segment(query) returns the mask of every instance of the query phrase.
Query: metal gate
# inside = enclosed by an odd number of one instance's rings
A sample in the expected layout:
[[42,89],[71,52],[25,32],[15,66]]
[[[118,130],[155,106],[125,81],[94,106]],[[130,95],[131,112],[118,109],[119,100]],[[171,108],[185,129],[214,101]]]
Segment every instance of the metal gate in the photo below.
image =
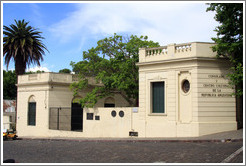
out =
[[72,108],[70,107],[51,107],[49,111],[49,129],[57,130],[76,131],[82,131],[83,129],[83,109],[80,107],[79,109],[78,105],[73,105],[72,103]]

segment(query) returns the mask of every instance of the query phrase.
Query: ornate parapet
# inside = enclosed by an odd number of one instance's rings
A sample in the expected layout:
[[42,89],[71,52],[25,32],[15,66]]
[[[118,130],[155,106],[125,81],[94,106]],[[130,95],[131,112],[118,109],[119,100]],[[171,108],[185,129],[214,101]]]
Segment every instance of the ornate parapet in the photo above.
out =
[[73,75],[71,74],[66,74],[56,73],[48,72],[46,73],[42,73],[30,74],[22,75],[18,76],[18,82],[17,86],[27,85],[34,84],[45,84],[54,83],[69,84],[73,82]]
[[[68,85],[74,82],[80,81],[79,80],[79,75],[75,74],[56,73],[50,72],[46,72],[48,73],[42,73],[30,74],[22,75],[18,76],[18,82],[17,86],[24,86],[28,85],[49,84],[57,84]],[[94,77],[90,77],[86,78],[88,79],[90,85],[95,85],[99,86],[102,85],[99,81],[99,84],[95,79]]]
[[196,42],[190,42],[192,43],[174,44],[170,44],[166,46],[157,47],[153,48],[140,48],[139,51],[139,62],[148,62],[165,60],[169,60],[182,58],[199,57],[215,58],[216,54],[216,53],[212,51],[211,47],[215,45],[214,43]]

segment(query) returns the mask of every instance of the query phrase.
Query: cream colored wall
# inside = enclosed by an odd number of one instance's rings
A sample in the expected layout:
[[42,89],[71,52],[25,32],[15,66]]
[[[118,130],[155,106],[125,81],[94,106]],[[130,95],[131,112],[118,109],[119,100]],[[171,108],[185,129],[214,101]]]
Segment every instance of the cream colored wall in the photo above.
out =
[[[48,136],[48,134],[47,130],[49,126],[48,125],[48,91],[46,90],[39,90],[36,86],[36,91],[34,91],[18,92],[18,96],[17,105],[18,109],[17,110],[17,131],[19,136]],[[28,123],[27,119],[28,115],[28,103],[30,96],[34,96],[36,103],[36,126],[30,126],[26,123]],[[19,91],[22,88],[18,88]]]
[[[73,92],[69,89],[69,86],[60,86],[54,85],[52,89],[49,92],[49,107],[71,107],[71,104],[74,98],[73,96]],[[113,97],[115,101],[115,105],[116,107],[120,107],[129,106],[129,103],[119,94],[115,94],[110,96],[111,97]],[[104,102],[107,97],[101,99],[96,103],[95,107],[104,107]],[[86,89],[88,90],[79,93],[79,96],[83,97],[84,96],[92,89]]]
[[[18,135],[21,137],[62,137],[98,137],[129,137],[129,132],[132,131],[138,131],[137,128],[138,125],[134,124],[134,119],[133,119],[136,113],[132,113],[132,108],[130,107],[106,108],[97,107],[99,108],[91,109],[84,109],[83,112],[83,131],[81,132],[70,131],[60,130],[50,130],[46,127],[41,127],[40,124],[42,124],[39,119],[38,121],[37,119],[36,126],[31,126],[33,127],[22,125],[23,126],[18,126]],[[86,115],[88,113],[94,113],[93,120],[87,120]],[[112,109],[116,111],[116,117],[111,117],[111,113]],[[120,110],[124,112],[124,117],[120,117],[119,114]],[[95,120],[95,116],[100,116],[100,120]],[[22,124],[24,124],[22,123],[21,119],[17,122]],[[37,112],[39,111],[37,108]]]
[[[99,100],[95,107],[95,113],[101,117],[99,121],[91,120],[86,120],[86,114],[88,110],[84,108],[83,115],[83,132],[64,131],[71,129],[71,119],[65,116],[60,118],[60,121],[67,122],[68,125],[59,126],[61,130],[55,130],[49,129],[49,108],[57,108],[61,107],[67,109],[64,111],[60,111],[61,114],[71,115],[71,104],[74,98],[73,96],[73,92],[69,89],[69,85],[72,81],[72,75],[63,74],[47,73],[42,73],[40,74],[19,76],[20,80],[18,86],[18,98],[17,125],[17,132],[20,137],[25,136],[32,136],[43,137],[58,136],[69,137],[73,136],[78,137],[99,137],[103,136],[105,137],[110,135],[114,137],[124,136],[125,137],[129,136],[129,132],[131,129],[131,124],[132,120],[130,119],[131,113],[131,108],[125,108],[122,106],[129,106],[128,102],[119,94],[110,96],[114,98],[116,107],[122,107],[120,108],[115,108],[116,112],[118,110],[116,118],[111,118],[111,114],[108,112],[113,108],[97,108],[99,107],[103,107],[104,105],[105,98]],[[36,126],[27,126],[28,104],[28,99],[33,95],[36,102]],[[123,118],[119,118],[118,113],[120,110],[121,109],[125,112],[125,116]],[[80,93],[79,95],[83,97],[91,89],[87,89],[89,90]],[[123,127],[125,132],[123,134],[119,134]],[[97,130],[102,132],[93,132]],[[93,109],[90,109],[93,113]],[[97,128],[100,126],[102,128]]]
[[[169,63],[164,65],[162,64],[146,65],[140,66],[139,73],[139,87],[140,97],[139,103],[142,114],[144,114],[145,118],[146,137],[177,137],[198,136],[197,111],[197,107],[190,102],[188,107],[187,105],[187,101],[182,101],[185,103],[179,103],[180,99],[180,85],[183,78],[187,78],[182,73],[189,73],[188,78],[192,85],[193,81],[193,77],[192,77],[194,70],[191,66],[196,66],[196,61],[184,61],[186,62],[173,63],[175,64]],[[165,114],[159,114],[151,113],[151,99],[150,95],[151,91],[150,86],[150,82],[165,81]],[[196,92],[191,85],[192,89],[189,93],[191,101],[194,97],[192,94]],[[190,107],[189,116],[187,114],[183,114],[184,109]],[[181,74],[181,79],[179,78]]]
[[[204,43],[194,42],[196,43],[177,44],[171,44],[167,46],[156,48],[139,49],[140,58],[138,63],[139,69],[139,103],[141,111],[139,112],[145,113],[145,119],[146,137],[184,137],[197,136],[226,131],[236,130],[235,97],[220,97],[212,98],[204,97],[204,93],[214,93],[212,88],[205,88],[204,85],[212,82],[219,85],[223,83],[224,88],[215,88],[223,94],[227,95],[232,93],[233,89],[228,88],[228,79],[222,79],[208,78],[208,75],[216,74],[220,76],[221,72],[224,76],[228,71],[230,64],[224,60],[219,60],[215,58],[216,53],[212,52],[211,47],[215,44],[209,43]],[[150,103],[151,103],[150,86],[151,81],[166,81],[166,97],[165,101],[166,105],[166,114],[161,115],[155,114],[151,114]],[[181,84],[184,79],[188,79],[191,87],[190,92],[186,94],[182,93]]]
[[[129,137],[129,131],[134,131],[138,132],[138,137],[192,137],[219,132],[232,130],[236,130],[235,105],[235,98],[227,95],[232,93],[234,89],[228,88],[228,81],[224,78],[216,78],[216,76],[225,75],[228,71],[229,66],[228,61],[215,59],[215,54],[211,50],[212,43],[205,43],[193,42],[195,43],[177,44],[171,44],[165,47],[141,49],[139,51],[139,108],[124,107],[129,105],[120,94],[114,94],[116,108],[103,108],[105,99],[99,100],[94,109],[83,109],[83,132],[79,132],[59,130],[49,130],[49,109],[53,107],[65,107],[70,108],[73,97],[73,92],[69,90],[69,84],[78,79],[75,75],[64,74],[46,73],[20,76],[18,86],[18,95],[17,128],[19,136],[65,137]],[[165,114],[155,114],[151,112],[151,90],[150,83],[157,81],[165,81]],[[28,126],[27,121],[28,99],[33,94],[37,103],[36,118],[36,126]],[[188,79],[190,83],[190,90],[186,95],[182,91],[181,86],[183,79]],[[86,114],[93,111],[94,115],[94,120],[87,120]],[[124,118],[119,117],[119,111],[123,110],[125,114]],[[117,112],[117,116],[112,118],[111,114],[112,109]],[[100,116],[100,120],[95,120],[95,115]],[[92,84],[96,84],[93,79],[89,79]],[[67,130],[70,126],[62,126]],[[79,95],[84,96],[86,91]],[[222,98],[220,94],[226,95]]]
[[[84,117],[83,115],[84,127],[83,134],[87,137],[127,137],[129,136],[129,132],[131,129],[131,108],[121,107],[123,108],[102,108],[98,107],[100,108],[90,109],[84,109]],[[94,111],[94,119],[92,120],[87,120],[86,118],[86,114],[91,112],[92,114]],[[114,117],[111,116],[111,113],[114,109],[116,112],[116,116]],[[124,117],[120,117],[119,114],[120,110],[124,112]],[[95,116],[100,116],[100,120],[95,120]]]
[[199,135],[201,135],[232,130],[237,130],[236,115],[236,106],[235,97],[231,95],[234,91],[234,88],[229,85],[229,80],[225,77],[228,73],[228,69],[229,65],[228,62],[224,61],[218,62],[205,62],[199,66],[202,66],[197,68],[196,75],[197,78],[195,84],[197,86],[198,92],[195,96],[198,101],[198,109],[199,131]]
[[[137,115],[137,113],[133,113],[131,107],[104,108],[100,107],[99,107],[94,109],[90,108],[91,109],[84,108],[83,111],[83,132],[66,131],[58,130],[49,130],[49,136],[52,137],[87,137],[85,138],[96,137],[98,138],[103,137],[113,137],[117,138],[122,137],[129,137],[129,132],[131,131],[135,131],[139,132],[138,127],[141,124],[135,124],[135,119]],[[93,118],[93,120],[87,120],[87,113],[94,113]],[[116,116],[114,117],[111,116],[111,113],[114,109],[116,112]],[[120,117],[119,114],[120,110],[124,112],[124,117]],[[95,116],[100,116],[100,120],[95,120]]]

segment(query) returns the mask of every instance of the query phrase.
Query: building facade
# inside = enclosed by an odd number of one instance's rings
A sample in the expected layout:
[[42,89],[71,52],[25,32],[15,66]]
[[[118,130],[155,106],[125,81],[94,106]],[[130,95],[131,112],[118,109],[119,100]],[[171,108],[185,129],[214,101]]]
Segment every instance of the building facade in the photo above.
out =
[[16,126],[15,123],[16,125],[16,100],[3,100],[3,130],[15,130]]
[[[52,73],[42,73],[19,76],[18,81],[18,91],[17,132],[20,137],[30,136],[45,137],[128,137],[132,136],[145,137],[194,137],[214,133],[233,130],[237,129],[235,105],[235,97],[231,95],[234,90],[229,84],[226,75],[230,66],[229,60],[221,59],[217,59],[215,54],[210,48],[215,44],[209,43],[194,42],[183,44],[171,44],[166,46],[155,48],[141,48],[139,51],[139,80],[139,107],[130,107],[126,100],[119,93],[114,95],[100,100],[94,108],[81,108],[80,105],[74,102],[76,99],[69,87],[71,83],[78,80],[77,75]],[[80,93],[79,97],[83,97],[90,89]],[[97,84],[91,79],[89,83],[93,86]]]
[[[229,71],[230,64],[228,60],[216,58],[216,53],[212,52],[211,46],[215,45],[211,43],[193,42],[195,43],[173,44],[158,48],[154,48],[140,49],[139,56],[139,97],[140,101],[139,108],[142,112],[141,116],[147,123],[145,132],[147,137],[153,136],[162,137],[167,135],[171,137],[178,137],[199,136],[219,132],[231,130],[236,130],[236,122],[235,97],[231,94],[235,91],[229,84],[228,79],[226,79],[226,75]],[[155,107],[156,104],[155,93],[157,87],[157,92],[161,90],[163,98],[161,102],[157,101],[157,104],[161,105],[162,111]]]

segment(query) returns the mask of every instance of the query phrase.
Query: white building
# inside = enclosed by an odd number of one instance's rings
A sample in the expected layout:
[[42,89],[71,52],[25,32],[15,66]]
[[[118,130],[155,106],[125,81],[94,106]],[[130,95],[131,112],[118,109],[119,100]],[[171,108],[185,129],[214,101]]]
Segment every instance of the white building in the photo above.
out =
[[[211,49],[212,43],[207,43],[196,42],[176,45],[172,44],[166,46],[155,48],[143,48],[139,50],[139,107],[135,108],[130,107],[121,95],[117,94],[100,100],[94,108],[87,109],[79,107],[79,104],[73,103],[74,99],[73,92],[69,89],[69,85],[74,81],[78,81],[76,75],[51,73],[44,73],[18,76],[18,93],[17,132],[20,137],[30,136],[45,137],[128,137],[134,135],[140,137],[194,137],[213,133],[233,130],[237,129],[235,106],[235,97],[231,95],[234,90],[228,83],[226,75],[230,66],[229,60],[221,59],[217,59]],[[79,94],[82,98],[90,89]],[[93,86],[96,86],[92,78],[89,83]]]

